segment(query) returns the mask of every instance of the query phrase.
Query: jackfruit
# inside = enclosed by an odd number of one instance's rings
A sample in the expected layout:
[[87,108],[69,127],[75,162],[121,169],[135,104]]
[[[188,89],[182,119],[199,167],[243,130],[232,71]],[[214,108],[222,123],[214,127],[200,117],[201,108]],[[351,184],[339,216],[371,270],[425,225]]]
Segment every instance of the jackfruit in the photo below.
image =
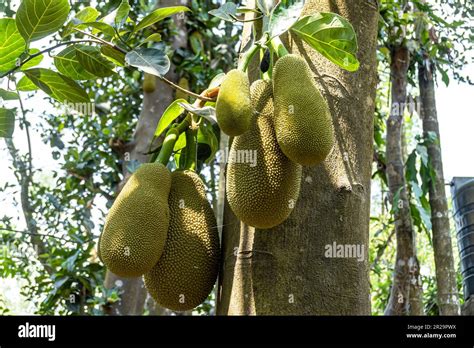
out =
[[275,65],[273,75],[274,83],[275,117],[275,128],[278,144],[285,155],[295,162],[304,165],[315,165],[323,161],[332,149],[334,140],[332,119],[327,105],[316,85],[309,66],[304,59],[293,54],[289,54],[279,59]]
[[156,78],[155,76],[151,74],[145,73],[144,77],[143,86],[143,91],[147,93],[153,93],[156,89]]
[[198,175],[191,171],[173,171],[171,189],[169,197],[170,221],[168,236],[162,257],[152,270],[144,275],[145,287],[158,304],[169,309],[177,311],[184,311],[189,310],[197,306],[205,300],[211,291],[217,278],[220,254],[218,233],[216,220],[212,209],[206,197],[205,187]]
[[[190,88],[189,84],[189,80],[184,77],[181,77],[178,83],[179,86],[184,89],[189,90]],[[175,92],[175,98],[178,99],[183,99],[187,100],[189,99],[189,95],[182,91],[178,89]]]
[[216,113],[217,121],[221,130],[229,136],[237,136],[246,132],[250,127],[252,108],[250,97],[249,81],[248,76],[243,72],[235,69],[228,72],[221,85],[216,104]]
[[149,271],[157,263],[161,256],[165,245],[169,223],[168,195],[171,187],[171,174],[166,167],[158,163],[150,163],[141,165],[129,179],[116,199],[107,216],[103,232],[99,240],[100,257],[110,271],[121,277],[138,277]]
[[[301,165],[293,162],[286,157],[279,148],[276,138],[272,121],[273,111],[272,85],[270,81],[258,80],[251,85],[251,94],[255,112],[253,116],[252,125],[248,132],[234,139],[231,148],[226,181],[227,198],[231,208],[237,217],[246,224],[259,228],[270,228],[280,224],[287,219],[293,209],[299,195],[302,171]],[[248,158],[254,158],[253,163]]]

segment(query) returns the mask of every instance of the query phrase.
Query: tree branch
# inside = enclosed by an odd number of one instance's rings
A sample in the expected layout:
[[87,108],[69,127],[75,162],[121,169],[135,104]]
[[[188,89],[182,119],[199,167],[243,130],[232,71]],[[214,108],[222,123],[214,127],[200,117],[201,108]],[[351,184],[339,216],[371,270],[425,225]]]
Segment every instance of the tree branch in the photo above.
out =
[[[18,152],[14,145],[12,139],[6,138],[5,141],[11,156],[12,156],[15,169],[18,169],[18,165],[20,167],[19,183],[21,188],[20,193],[22,209],[29,235],[31,236],[30,241],[36,251],[37,256],[47,253],[47,248],[42,239],[41,238],[42,234],[39,233],[36,220],[33,215],[33,209],[30,202],[29,189],[31,181],[31,175],[25,169],[26,165],[21,159],[17,158]],[[37,257],[49,275],[53,274],[54,270],[44,259]]]
[[71,242],[72,240],[67,239],[63,237],[57,236],[50,234],[44,234],[26,231],[16,230],[14,229],[0,228],[0,231],[12,232],[13,233],[18,233],[26,235],[35,236],[45,237],[49,237],[57,239],[66,241]]

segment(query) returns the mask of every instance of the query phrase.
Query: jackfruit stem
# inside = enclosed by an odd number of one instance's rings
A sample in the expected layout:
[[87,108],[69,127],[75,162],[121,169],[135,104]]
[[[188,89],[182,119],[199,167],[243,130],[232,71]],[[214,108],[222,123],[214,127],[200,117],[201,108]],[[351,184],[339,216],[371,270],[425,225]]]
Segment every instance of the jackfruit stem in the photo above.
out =
[[180,133],[176,127],[172,127],[174,128],[169,129],[165,137],[162,148],[156,160],[156,162],[163,164],[165,166],[167,166],[170,157],[173,151],[175,143],[179,137]]
[[254,56],[259,50],[261,46],[258,44],[254,44],[245,52],[240,60],[238,67],[238,70],[245,72],[246,72],[251,61]]
[[274,52],[276,52],[277,56],[280,58],[284,56],[289,54],[289,52],[284,45],[279,36],[275,37],[270,40],[270,45]]

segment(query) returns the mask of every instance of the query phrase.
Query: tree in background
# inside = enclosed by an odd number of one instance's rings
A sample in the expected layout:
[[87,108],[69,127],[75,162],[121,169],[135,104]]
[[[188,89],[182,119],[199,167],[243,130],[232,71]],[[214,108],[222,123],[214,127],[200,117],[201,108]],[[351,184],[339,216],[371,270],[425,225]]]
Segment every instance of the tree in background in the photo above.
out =
[[[428,201],[428,191],[433,195],[433,186],[437,187],[439,191],[438,197],[444,197],[444,182],[438,155],[432,153],[435,146],[439,155],[439,134],[424,131],[424,135],[416,134],[417,122],[411,118],[416,108],[423,121],[422,127],[426,126],[425,117],[426,93],[421,93],[421,103],[417,103],[410,93],[407,102],[410,117],[404,116],[404,126],[401,133],[402,143],[402,151],[407,138],[416,138],[410,145],[415,147],[412,152],[402,156],[410,208],[408,210],[416,230],[426,233],[430,247],[434,248],[436,279],[438,290],[432,288],[433,282],[428,278],[423,279],[423,283],[427,285],[428,293],[425,297],[426,309],[427,313],[458,314],[458,288],[451,244],[447,205],[434,208],[432,200]],[[455,78],[461,81],[470,81],[461,74],[460,70],[467,61],[466,53],[469,46],[466,30],[460,30],[466,23],[466,15],[455,17],[462,11],[470,11],[458,2],[437,6],[421,1],[399,2],[383,1],[381,10],[386,30],[382,30],[380,37],[382,41],[398,40],[404,44],[410,57],[410,64],[404,67],[407,72],[406,76],[409,92],[416,94],[419,85],[420,91],[426,83],[419,81],[419,66],[429,67],[433,60],[438,63],[443,82],[448,83],[447,71],[452,71]],[[382,182],[389,176],[386,169],[385,157],[376,152],[376,157],[379,169],[375,174],[381,174]],[[375,139],[377,146],[383,146],[382,130],[376,128]],[[390,239],[382,243],[375,261],[378,262]],[[382,46],[380,53],[386,63],[390,51]],[[441,11],[446,17],[459,19],[449,23],[438,16]],[[405,280],[409,280],[410,274],[405,272]],[[396,282],[392,287],[392,293],[396,291]],[[432,294],[437,294],[438,300],[432,298]],[[379,89],[379,96],[383,95],[383,89]],[[417,239],[423,243],[421,234]],[[420,308],[418,299],[415,308]],[[438,39],[436,32],[441,33]],[[384,85],[384,89],[390,86]],[[430,234],[432,229],[433,238]]]

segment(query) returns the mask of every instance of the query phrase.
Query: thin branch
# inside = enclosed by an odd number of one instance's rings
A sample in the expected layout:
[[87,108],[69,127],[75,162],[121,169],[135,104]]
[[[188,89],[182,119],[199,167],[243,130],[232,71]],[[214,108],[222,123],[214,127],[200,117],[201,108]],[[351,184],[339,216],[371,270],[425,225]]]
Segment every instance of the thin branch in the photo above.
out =
[[0,78],[3,78],[16,71],[22,67],[25,64],[35,58],[45,53],[47,53],[59,47],[70,44],[89,42],[90,43],[100,43],[95,40],[85,39],[83,40],[74,40],[62,42],[29,56],[28,58],[21,62],[22,63],[1,75],[0,74]]
[[0,231],[4,231],[8,232],[24,234],[25,235],[36,236],[45,237],[49,237],[66,241],[71,242],[72,240],[67,239],[63,237],[56,236],[51,234],[44,234],[26,231],[16,230],[14,229],[0,228]]
[[213,102],[217,99],[213,98],[209,98],[205,96],[197,94],[181,87],[182,86],[177,85],[171,81],[162,76],[157,76],[160,80],[171,86],[173,88],[181,91],[195,98],[205,101]]
[[29,170],[28,176],[32,178],[32,166],[32,150],[31,139],[29,129],[29,124],[27,120],[26,119],[26,115],[27,111],[25,109],[21,98],[19,93],[18,92],[18,96],[20,107],[22,113],[22,117],[23,123],[25,127],[26,137],[27,135],[28,153],[28,172]]
[[[211,102],[215,101],[215,99],[208,98],[195,93],[183,88],[180,86],[167,79],[163,76],[157,76],[159,79],[173,88],[177,90],[179,90],[195,98]],[[99,41],[104,44],[109,46],[121,52],[122,53],[127,54],[128,52],[120,47],[112,43],[102,39],[93,34],[89,33],[86,32],[79,29],[75,28],[76,31],[83,34],[84,35],[89,36]]]

